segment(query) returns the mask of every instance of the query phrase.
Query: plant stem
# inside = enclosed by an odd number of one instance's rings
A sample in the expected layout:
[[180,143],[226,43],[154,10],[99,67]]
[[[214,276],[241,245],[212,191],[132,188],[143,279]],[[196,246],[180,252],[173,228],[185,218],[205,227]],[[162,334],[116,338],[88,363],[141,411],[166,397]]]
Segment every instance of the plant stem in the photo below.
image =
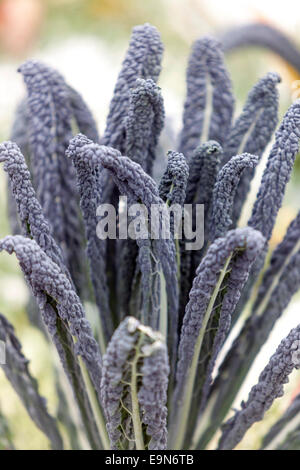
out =
[[90,378],[85,365],[79,356],[79,362],[84,381],[86,385],[88,396],[90,400],[91,405],[97,426],[98,430],[105,451],[106,450],[110,450],[110,444],[106,429],[105,422],[102,411],[99,404],[93,385],[91,382]]
[[78,361],[74,354],[72,337],[64,324],[57,314],[57,336],[58,336],[62,351],[58,350],[62,361],[65,365],[67,370],[67,375],[74,393],[75,397],[86,432],[87,437],[90,445],[93,450],[101,449],[101,443],[99,434],[94,422],[91,406],[84,386],[84,382]]
[[[212,436],[209,431],[211,424],[211,414],[213,410],[216,401],[216,397],[214,394],[208,404],[202,416],[201,415],[194,432],[190,449],[198,449],[201,442],[201,449],[206,447]],[[202,442],[204,443],[202,447]]]
[[140,416],[138,397],[137,386],[137,364],[140,357],[139,350],[144,336],[142,333],[138,341],[136,349],[136,353],[134,357],[132,362],[131,379],[131,389],[132,411],[132,417],[134,432],[136,446],[136,450],[145,450],[144,442],[143,437],[142,426]]
[[218,281],[214,289],[204,316],[202,325],[195,345],[193,357],[187,376],[186,383],[184,387],[181,407],[179,407],[179,412],[175,421],[176,436],[174,444],[172,448],[176,450],[182,449],[186,432],[193,394],[193,390],[194,386],[198,363],[202,345],[207,325],[211,314],[219,291],[227,271],[228,266],[233,255],[230,255],[227,259],[225,264],[220,273]]
[[166,340],[167,342],[168,326],[168,308],[166,290],[166,283],[164,275],[162,270],[161,268],[159,273],[160,277],[160,288],[161,292],[160,297],[161,297],[160,308],[159,329],[159,330],[163,336]]

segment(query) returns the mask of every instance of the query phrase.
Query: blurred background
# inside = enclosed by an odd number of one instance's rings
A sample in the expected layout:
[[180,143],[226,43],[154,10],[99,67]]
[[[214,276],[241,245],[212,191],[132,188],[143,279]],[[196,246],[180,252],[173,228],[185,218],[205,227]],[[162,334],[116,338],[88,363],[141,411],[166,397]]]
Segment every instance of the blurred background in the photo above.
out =
[[[154,24],[160,31],[165,47],[163,69],[159,83],[165,100],[166,113],[176,132],[180,127],[185,90],[185,73],[190,46],[195,39],[206,34],[217,35],[231,27],[257,21],[273,25],[286,34],[300,47],[300,0],[287,0],[280,2],[267,0],[151,0],[0,0],[0,140],[8,140],[15,107],[25,92],[21,77],[17,72],[18,66],[28,58],[40,59],[59,70],[65,77],[67,82],[82,94],[93,112],[101,134],[104,129],[105,119],[119,69],[134,25],[146,22]],[[30,370],[39,380],[41,394],[47,398],[50,411],[56,406],[52,372],[52,353],[40,333],[29,324],[25,311],[28,293],[14,257],[0,254],[0,309],[13,323],[22,342],[25,354],[30,360]],[[260,77],[269,71],[277,71],[283,77],[280,86],[280,118],[295,97],[295,82],[300,79],[299,74],[273,53],[255,48],[235,52],[225,57],[237,99],[236,112],[240,112],[249,90]],[[20,449],[48,449],[47,441],[31,422],[17,397],[0,370],[0,408],[9,419],[16,447]],[[236,405],[247,396],[250,386],[254,384],[261,370],[281,339],[294,326],[299,323],[300,297],[296,296],[278,324],[250,372],[246,385],[238,398]],[[257,448],[265,431],[287,407],[294,394],[300,391],[299,375],[292,375],[285,397],[277,401],[267,414],[264,423],[257,423],[238,446],[242,449]],[[281,240],[288,224],[296,214],[300,204],[300,162],[298,157],[293,176],[280,212],[271,243],[275,245]],[[6,212],[6,184],[2,167],[0,173],[0,238],[10,233]],[[265,160],[264,158],[257,170],[244,220],[251,207],[251,201],[255,195]]]

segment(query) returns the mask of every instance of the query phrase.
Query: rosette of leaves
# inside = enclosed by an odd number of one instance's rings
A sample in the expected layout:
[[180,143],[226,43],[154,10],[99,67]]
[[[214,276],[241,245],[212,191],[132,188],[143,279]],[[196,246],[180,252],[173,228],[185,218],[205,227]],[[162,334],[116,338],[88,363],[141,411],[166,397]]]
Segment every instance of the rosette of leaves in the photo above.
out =
[[[17,109],[10,140],[0,145],[0,159],[8,178],[8,202],[13,234],[0,241],[0,250],[15,254],[36,305],[35,314],[30,316],[33,325],[42,330],[60,361],[55,367],[58,410],[50,415],[9,321],[0,315],[0,338],[6,348],[6,362],[1,366],[34,422],[47,436],[52,448],[140,450],[205,449],[216,433],[223,430],[218,449],[234,449],[252,425],[262,419],[276,398],[282,395],[291,372],[299,367],[299,326],[291,331],[274,352],[240,409],[232,414],[231,408],[259,351],[300,286],[300,215],[295,217],[281,242],[267,258],[269,242],[299,148],[300,130],[300,101],[293,102],[276,131],[249,221],[244,227],[238,225],[257,166],[277,127],[279,97],[277,88],[280,78],[276,73],[268,73],[255,83],[240,114],[233,121],[234,101],[231,82],[220,43],[212,38],[200,38],[193,45],[187,68],[187,89],[178,147],[175,141],[166,149],[167,163],[162,158],[159,141],[164,125],[163,91],[158,85],[163,48],[159,33],[153,26],[147,24],[135,28],[114,91],[103,136],[99,137],[94,119],[80,94],[68,85],[58,72],[34,60],[21,66],[28,94]],[[298,398],[263,438],[262,448],[299,449],[299,402]],[[169,209],[176,204],[181,226],[186,222],[185,203],[195,209],[198,204],[204,204],[204,227],[198,227],[195,212],[190,218],[192,227],[204,232],[204,246],[191,251],[187,233],[179,240],[176,221]],[[115,212],[115,237],[104,239],[97,237],[97,226],[103,220],[96,209],[107,202]],[[130,240],[122,236],[120,196],[127,199],[129,213],[138,205],[142,210]],[[4,407],[0,415],[0,447],[14,449],[14,441]],[[289,43],[277,35],[271,45],[295,65],[295,57]],[[242,326],[231,341],[229,334],[238,319]],[[153,215],[160,235],[154,239],[151,224]],[[163,169],[157,181],[153,179],[154,167]],[[251,296],[258,278],[260,282],[254,303]],[[129,228],[134,218],[132,211],[124,227]],[[249,300],[250,316],[242,315]],[[160,210],[155,218],[154,207]]]

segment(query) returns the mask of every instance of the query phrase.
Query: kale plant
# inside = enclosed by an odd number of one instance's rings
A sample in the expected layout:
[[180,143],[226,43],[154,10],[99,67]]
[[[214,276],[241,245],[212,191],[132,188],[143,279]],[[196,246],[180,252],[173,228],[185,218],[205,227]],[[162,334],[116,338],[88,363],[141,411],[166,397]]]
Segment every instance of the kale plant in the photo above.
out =
[[[27,309],[30,320],[56,349],[60,362],[54,366],[58,404],[56,416],[50,416],[12,326],[4,316],[0,315],[0,339],[5,345],[5,358],[1,366],[34,422],[47,436],[53,449],[205,449],[221,428],[218,449],[234,449],[252,424],[261,420],[276,398],[280,397],[291,372],[300,367],[300,324],[280,343],[240,408],[232,414],[230,410],[249,369],[279,318],[300,286],[300,212],[290,225],[283,240],[268,258],[270,239],[299,148],[300,130],[300,101],[295,101],[287,111],[276,132],[249,221],[245,227],[237,227],[258,164],[277,127],[280,76],[269,72],[252,87],[242,112],[234,119],[234,98],[220,43],[212,38],[202,38],[194,42],[187,67],[187,87],[182,126],[177,143],[168,141],[168,149],[163,149],[164,103],[157,81],[160,73],[163,47],[158,30],[146,24],[135,28],[114,90],[104,134],[100,138],[92,115],[81,96],[69,86],[58,72],[37,61],[28,61],[19,67],[28,93],[17,109],[10,141],[0,144],[0,158],[8,177],[8,206],[13,234],[0,241],[0,249],[16,256],[33,297]],[[263,439],[262,448],[300,449],[299,426],[296,417],[300,409],[298,396],[291,406]],[[195,213],[190,214],[192,227],[204,232],[203,244],[192,250],[189,236],[178,237],[175,214],[169,215],[168,208],[175,204],[182,226],[186,217],[185,205],[202,208],[203,227],[199,227]],[[116,213],[115,236],[99,237],[99,227],[106,218],[99,208],[108,203]],[[8,422],[0,412],[0,447],[14,448]],[[144,208],[130,238],[121,235],[134,220],[132,209],[137,203]],[[231,344],[225,342],[237,321],[242,325]],[[159,237],[146,236],[153,218],[159,231]],[[250,299],[252,312],[247,316],[242,313]],[[127,203],[128,220],[123,224],[125,199]],[[170,220],[168,237],[160,235]],[[158,181],[153,176],[161,170]]]

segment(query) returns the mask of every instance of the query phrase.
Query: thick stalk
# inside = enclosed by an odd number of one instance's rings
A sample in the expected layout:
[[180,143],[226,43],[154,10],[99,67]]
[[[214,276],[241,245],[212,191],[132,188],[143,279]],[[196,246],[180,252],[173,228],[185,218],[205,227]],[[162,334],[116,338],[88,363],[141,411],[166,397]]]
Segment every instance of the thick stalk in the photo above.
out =
[[133,359],[131,367],[131,390],[132,412],[132,417],[134,433],[136,446],[136,450],[145,450],[145,447],[143,438],[142,425],[140,417],[139,405],[138,398],[137,383],[138,371],[137,369],[138,361],[141,357],[139,352],[142,341],[144,336],[145,335],[141,334],[136,347],[136,353]]
[[161,268],[159,273],[160,277],[160,309],[159,326],[159,330],[167,342],[168,326],[168,307],[166,289],[166,283],[164,275],[162,270]]
[[[73,353],[73,341],[66,327],[57,314],[57,335],[59,338],[60,346],[63,350],[64,356],[64,363],[66,368],[66,372],[72,388],[80,413],[89,443],[93,450],[97,450],[102,447],[100,437],[96,428],[90,403],[85,389],[84,382],[78,362]],[[52,307],[54,304],[51,300]]]
[[182,405],[179,409],[179,412],[175,421],[176,436],[172,448],[178,450],[182,449],[188,422],[193,395],[196,373],[202,345],[207,325],[221,286],[227,271],[228,266],[233,255],[230,255],[220,273],[219,278],[209,302],[195,346],[194,353],[191,365],[187,374],[187,378],[182,399]]
[[79,356],[79,362],[83,377],[85,383],[88,395],[91,405],[95,419],[99,434],[100,435],[104,450],[110,450],[110,445],[105,423],[104,417],[101,409],[92,383],[85,365]]

